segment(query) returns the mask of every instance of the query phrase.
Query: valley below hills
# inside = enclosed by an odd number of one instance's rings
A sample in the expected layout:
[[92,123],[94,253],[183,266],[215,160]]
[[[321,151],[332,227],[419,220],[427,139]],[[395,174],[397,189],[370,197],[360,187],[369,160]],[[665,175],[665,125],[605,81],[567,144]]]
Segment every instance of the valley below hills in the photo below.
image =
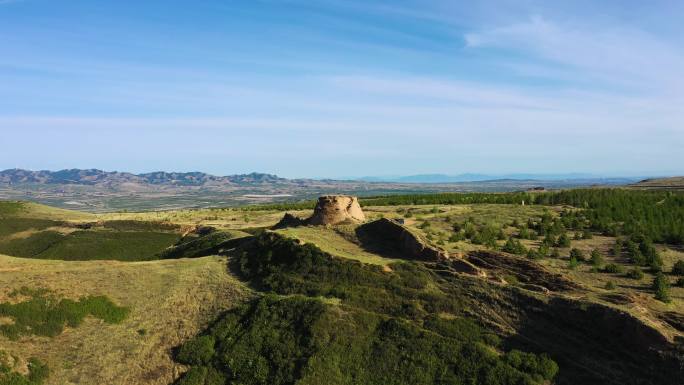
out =
[[93,169],[75,169],[56,171],[33,171],[18,169],[0,170],[0,199],[32,201],[57,207],[89,212],[164,210],[234,206],[309,200],[325,194],[338,193],[366,196],[397,194],[448,192],[504,192],[534,189],[556,189],[589,186],[620,186],[637,181],[626,178],[591,178],[584,176],[566,179],[534,179],[529,173],[517,178],[482,180],[483,175],[475,175],[472,181],[463,180],[453,181],[449,179],[430,177],[388,181],[316,179],[286,179],[271,174],[255,173],[225,176],[216,176],[199,172],[156,172],[141,174],[122,172],[109,172]]

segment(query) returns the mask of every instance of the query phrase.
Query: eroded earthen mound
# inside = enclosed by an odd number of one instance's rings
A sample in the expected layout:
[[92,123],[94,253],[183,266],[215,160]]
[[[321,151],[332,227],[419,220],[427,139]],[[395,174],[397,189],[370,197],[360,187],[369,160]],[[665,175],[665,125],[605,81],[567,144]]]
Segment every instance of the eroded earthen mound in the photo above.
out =
[[356,197],[343,195],[329,195],[319,197],[318,201],[314,209],[314,214],[307,220],[307,224],[316,225],[332,225],[350,221],[355,222],[360,222],[365,221],[365,216]]
[[436,261],[447,260],[449,257],[446,252],[431,246],[417,235],[413,233],[407,228],[389,219],[384,218],[365,224],[357,228],[357,235],[361,241],[367,248],[376,250],[381,253],[385,252],[406,258],[427,261]]

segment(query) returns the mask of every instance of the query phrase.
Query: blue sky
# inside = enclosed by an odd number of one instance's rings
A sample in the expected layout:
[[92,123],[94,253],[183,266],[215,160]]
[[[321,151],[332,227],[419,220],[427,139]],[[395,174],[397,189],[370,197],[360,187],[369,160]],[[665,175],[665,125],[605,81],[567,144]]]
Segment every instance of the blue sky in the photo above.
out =
[[591,173],[609,175],[684,174],[684,1],[480,1],[475,5],[465,1],[314,1],[190,1],[0,0],[0,168],[58,169],[71,167],[140,172],[157,170],[200,171],[222,174],[262,171],[289,177],[324,177],[432,173]]

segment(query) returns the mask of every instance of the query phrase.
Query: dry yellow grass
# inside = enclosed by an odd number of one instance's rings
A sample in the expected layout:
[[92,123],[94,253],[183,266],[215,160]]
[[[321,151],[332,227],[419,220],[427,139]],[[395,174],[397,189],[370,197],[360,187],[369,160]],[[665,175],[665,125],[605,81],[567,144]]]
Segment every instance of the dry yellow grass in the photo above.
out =
[[131,313],[123,323],[112,325],[90,318],[77,328],[67,330],[56,338],[34,337],[11,341],[0,335],[0,349],[18,356],[23,360],[35,356],[48,364],[51,370],[47,385],[82,384],[151,384],[169,384],[185,369],[171,360],[170,350],[193,336],[222,311],[239,304],[251,295],[250,290],[228,273],[225,257],[216,257],[129,263],[110,261],[95,261],[77,262],[32,260],[0,256],[0,302],[5,301],[10,291],[24,286],[32,288],[48,288],[61,297],[74,298],[89,295],[106,295],[116,303],[131,308]]

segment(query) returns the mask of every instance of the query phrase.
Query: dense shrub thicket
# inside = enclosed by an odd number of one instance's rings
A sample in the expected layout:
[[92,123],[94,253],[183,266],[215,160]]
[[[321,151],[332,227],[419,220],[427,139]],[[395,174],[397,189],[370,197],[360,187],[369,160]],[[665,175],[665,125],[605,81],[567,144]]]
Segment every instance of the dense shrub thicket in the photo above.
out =
[[15,303],[0,303],[0,316],[10,318],[13,322],[0,324],[0,333],[11,339],[16,339],[24,335],[35,335],[53,337],[61,334],[65,326],[78,327],[88,315],[101,319],[107,323],[120,323],[129,314],[129,309],[117,306],[105,296],[90,296],[81,298],[76,301],[69,299],[58,299],[43,291],[33,291],[25,288],[12,294],[30,296],[26,300]]
[[[323,384],[357,384],[361,385],[408,384],[416,385],[441,384],[539,384],[554,377],[558,369],[557,365],[547,357],[512,350],[501,357],[487,346],[478,327],[473,324],[465,328],[443,326],[435,329],[447,331],[443,334],[422,328],[414,323],[373,313],[350,310],[339,311],[318,299],[299,296],[281,297],[267,295],[227,314],[205,334],[189,342],[180,349],[178,360],[194,367],[179,381],[180,385],[241,383],[246,385]],[[445,325],[452,321],[444,320]]]
[[[364,384],[540,384],[554,377],[559,368],[547,356],[511,351],[499,355],[495,349],[499,339],[462,315],[461,296],[439,290],[433,273],[421,265],[412,263],[391,264],[392,272],[383,271],[381,267],[333,257],[310,244],[303,245],[274,233],[264,233],[255,237],[251,244],[242,245],[242,252],[235,258],[233,268],[256,287],[268,294],[226,314],[203,335],[183,345],[177,353],[177,360],[194,366],[178,383],[183,385],[239,383],[244,384]],[[339,299],[340,305],[329,305],[322,297]]]
[[427,313],[450,312],[458,312],[462,305],[457,296],[448,296],[440,292],[425,290],[431,282],[431,273],[419,264],[413,263],[398,263],[391,265],[394,274],[388,274],[382,270],[381,266],[361,264],[361,262],[337,258],[323,252],[312,244],[299,245],[296,241],[271,233],[264,233],[254,239],[252,245],[246,245],[243,252],[235,261],[238,272],[263,290],[284,295],[298,294],[339,298],[345,304],[384,314],[412,319],[420,318]]

